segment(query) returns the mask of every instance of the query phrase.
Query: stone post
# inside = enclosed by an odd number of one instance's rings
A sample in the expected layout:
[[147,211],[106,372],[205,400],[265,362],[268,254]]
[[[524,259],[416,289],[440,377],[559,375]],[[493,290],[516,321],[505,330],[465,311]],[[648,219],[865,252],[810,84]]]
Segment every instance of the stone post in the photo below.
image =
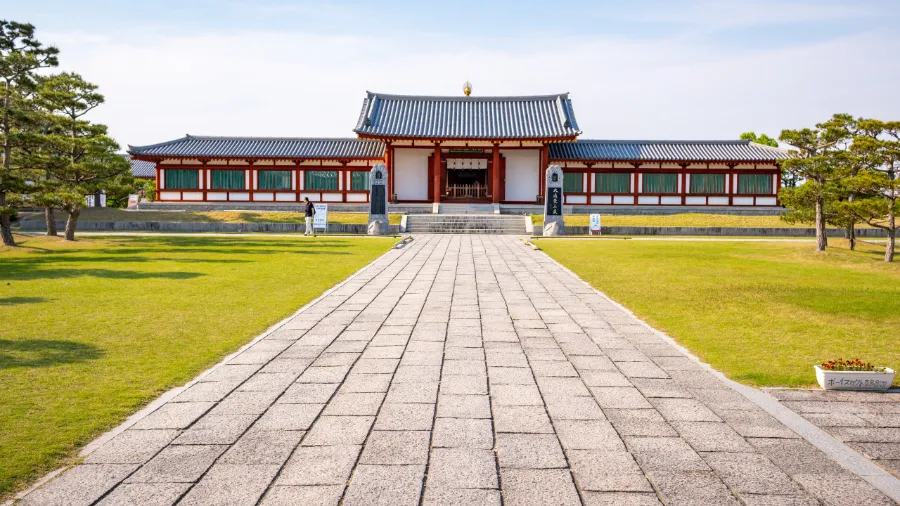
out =
[[369,216],[367,230],[368,235],[389,235],[390,229],[387,213],[388,191],[388,172],[385,164],[379,163],[374,166],[370,172],[370,181]]
[[557,165],[550,165],[546,171],[545,180],[545,194],[543,236],[550,236],[565,235],[565,230],[563,212],[564,197],[563,192],[563,182],[564,178],[562,169]]

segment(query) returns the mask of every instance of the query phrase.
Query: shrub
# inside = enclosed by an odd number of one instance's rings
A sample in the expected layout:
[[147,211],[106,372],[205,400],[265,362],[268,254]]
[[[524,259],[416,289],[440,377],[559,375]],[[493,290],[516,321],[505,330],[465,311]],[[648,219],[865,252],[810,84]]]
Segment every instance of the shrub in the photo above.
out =
[[846,361],[842,358],[838,358],[840,359],[823,362],[820,366],[823,370],[846,371],[861,371],[882,372],[886,371],[884,367],[874,367],[871,363],[862,361],[858,358]]

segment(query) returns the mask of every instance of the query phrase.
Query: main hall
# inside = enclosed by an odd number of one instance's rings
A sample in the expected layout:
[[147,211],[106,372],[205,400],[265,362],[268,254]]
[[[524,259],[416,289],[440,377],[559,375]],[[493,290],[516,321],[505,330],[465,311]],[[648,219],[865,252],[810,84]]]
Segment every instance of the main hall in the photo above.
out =
[[362,208],[369,200],[367,172],[378,162],[387,166],[390,202],[409,205],[452,203],[516,206],[542,204],[545,193],[542,174],[550,164],[563,168],[565,204],[584,209],[607,206],[702,206],[772,208],[778,205],[777,191],[781,183],[780,162],[789,156],[787,151],[746,141],[732,140],[704,141],[642,140],[626,141],[582,139],[570,95],[478,97],[467,95],[463,96],[416,96],[366,92],[351,138],[233,137],[191,135],[157,144],[128,147],[133,159],[154,163],[160,203],[202,203],[228,205],[295,204],[305,199]]

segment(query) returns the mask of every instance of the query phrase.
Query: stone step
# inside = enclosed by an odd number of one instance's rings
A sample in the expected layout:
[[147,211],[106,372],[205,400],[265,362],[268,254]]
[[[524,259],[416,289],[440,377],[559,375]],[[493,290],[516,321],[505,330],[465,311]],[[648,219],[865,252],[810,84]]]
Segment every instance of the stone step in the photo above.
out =
[[464,234],[468,233],[508,235],[525,233],[525,217],[512,215],[474,214],[470,215],[458,214],[435,214],[431,215],[407,215],[406,231],[412,233],[445,233]]

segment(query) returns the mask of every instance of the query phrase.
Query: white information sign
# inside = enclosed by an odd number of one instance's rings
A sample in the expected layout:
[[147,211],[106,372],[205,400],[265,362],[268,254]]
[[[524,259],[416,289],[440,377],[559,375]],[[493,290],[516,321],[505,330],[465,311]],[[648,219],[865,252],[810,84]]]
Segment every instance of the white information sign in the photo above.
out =
[[137,206],[139,202],[139,196],[136,194],[130,194],[128,200],[127,208],[132,208]]
[[589,230],[591,235],[595,234],[600,235],[601,233],[601,214],[590,214],[590,225]]
[[313,229],[321,229],[327,232],[327,221],[328,205],[324,203],[314,203],[315,213],[313,223]]

